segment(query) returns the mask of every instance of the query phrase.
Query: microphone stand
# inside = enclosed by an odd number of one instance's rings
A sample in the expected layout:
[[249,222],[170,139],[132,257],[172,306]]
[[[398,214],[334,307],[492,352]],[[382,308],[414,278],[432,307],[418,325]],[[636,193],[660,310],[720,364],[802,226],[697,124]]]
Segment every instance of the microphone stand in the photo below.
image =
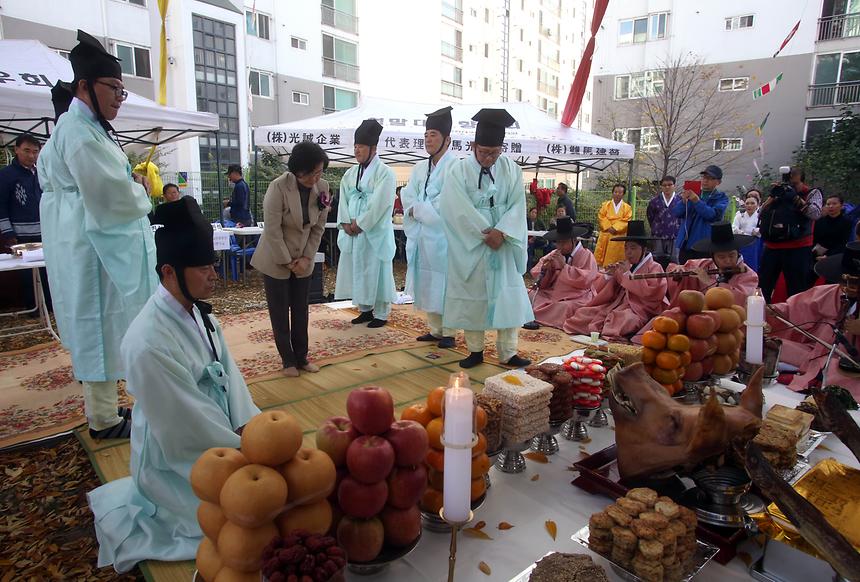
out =
[[792,322],[786,318],[777,310],[770,305],[765,305],[768,311],[777,320],[792,329],[797,331],[805,337],[822,346],[834,352],[849,364],[856,367],[860,372],[860,363],[847,353],[837,347],[839,342],[838,335],[842,333],[834,326],[835,337],[836,341],[832,343],[824,341],[811,333],[797,326]]

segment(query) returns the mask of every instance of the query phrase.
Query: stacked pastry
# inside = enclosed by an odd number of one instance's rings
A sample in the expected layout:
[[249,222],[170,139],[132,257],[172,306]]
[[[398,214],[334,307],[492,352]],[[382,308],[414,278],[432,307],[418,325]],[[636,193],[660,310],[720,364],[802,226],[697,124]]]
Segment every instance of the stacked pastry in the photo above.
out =
[[696,549],[695,531],[697,520],[694,512],[677,504],[668,497],[659,497],[655,491],[647,488],[635,488],[602,511],[591,516],[589,523],[589,547],[625,568],[629,569],[646,582],[680,581]]
[[596,408],[600,406],[603,393],[603,385],[606,375],[606,369],[600,360],[583,356],[574,356],[565,361],[565,368],[572,377],[573,381],[571,388],[573,403],[577,408]]
[[520,370],[505,372],[485,379],[483,394],[499,399],[502,403],[502,441],[509,444],[521,443],[549,429],[549,404],[553,389],[552,384],[535,378]]
[[483,433],[487,441],[487,451],[492,452],[496,452],[501,448],[502,402],[498,399],[486,394],[481,393],[476,396],[476,401],[485,411],[487,418],[487,423],[484,429]]
[[573,408],[571,386],[573,380],[572,376],[566,371],[564,366],[559,364],[544,363],[525,368],[526,373],[536,378],[550,383],[553,387],[552,395],[549,403],[550,413],[550,422],[555,422],[567,420],[573,415]]
[[762,450],[764,456],[775,469],[790,469],[796,464],[798,444],[806,440],[814,417],[810,414],[775,404],[768,412],[757,435],[753,440]]

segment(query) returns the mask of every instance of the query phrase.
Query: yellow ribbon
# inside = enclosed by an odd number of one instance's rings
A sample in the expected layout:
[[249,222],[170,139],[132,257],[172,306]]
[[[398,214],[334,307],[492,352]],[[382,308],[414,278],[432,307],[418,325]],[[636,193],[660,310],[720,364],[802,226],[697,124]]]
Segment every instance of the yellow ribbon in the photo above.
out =
[[158,103],[164,107],[167,103],[167,55],[166,32],[166,18],[169,2],[169,0],[158,0],[158,4],[161,21],[160,46],[160,59],[159,68],[160,84],[158,98]]

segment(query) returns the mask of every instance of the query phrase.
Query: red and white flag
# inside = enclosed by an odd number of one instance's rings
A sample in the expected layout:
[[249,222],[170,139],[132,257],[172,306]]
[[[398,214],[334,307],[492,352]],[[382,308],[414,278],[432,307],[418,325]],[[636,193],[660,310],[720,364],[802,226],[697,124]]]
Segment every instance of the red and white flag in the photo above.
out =
[[799,28],[801,21],[799,19],[782,43],[777,51],[773,55],[774,58],[783,50],[797,32]]

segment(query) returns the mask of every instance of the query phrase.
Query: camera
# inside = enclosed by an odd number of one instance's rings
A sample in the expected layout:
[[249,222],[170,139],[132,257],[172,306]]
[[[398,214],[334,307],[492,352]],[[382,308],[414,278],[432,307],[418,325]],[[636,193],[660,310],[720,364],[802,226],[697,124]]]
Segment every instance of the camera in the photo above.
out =
[[779,199],[784,199],[791,202],[797,195],[797,193],[790,183],[791,166],[782,166],[778,169],[781,175],[781,182],[773,185],[770,194],[773,197]]

